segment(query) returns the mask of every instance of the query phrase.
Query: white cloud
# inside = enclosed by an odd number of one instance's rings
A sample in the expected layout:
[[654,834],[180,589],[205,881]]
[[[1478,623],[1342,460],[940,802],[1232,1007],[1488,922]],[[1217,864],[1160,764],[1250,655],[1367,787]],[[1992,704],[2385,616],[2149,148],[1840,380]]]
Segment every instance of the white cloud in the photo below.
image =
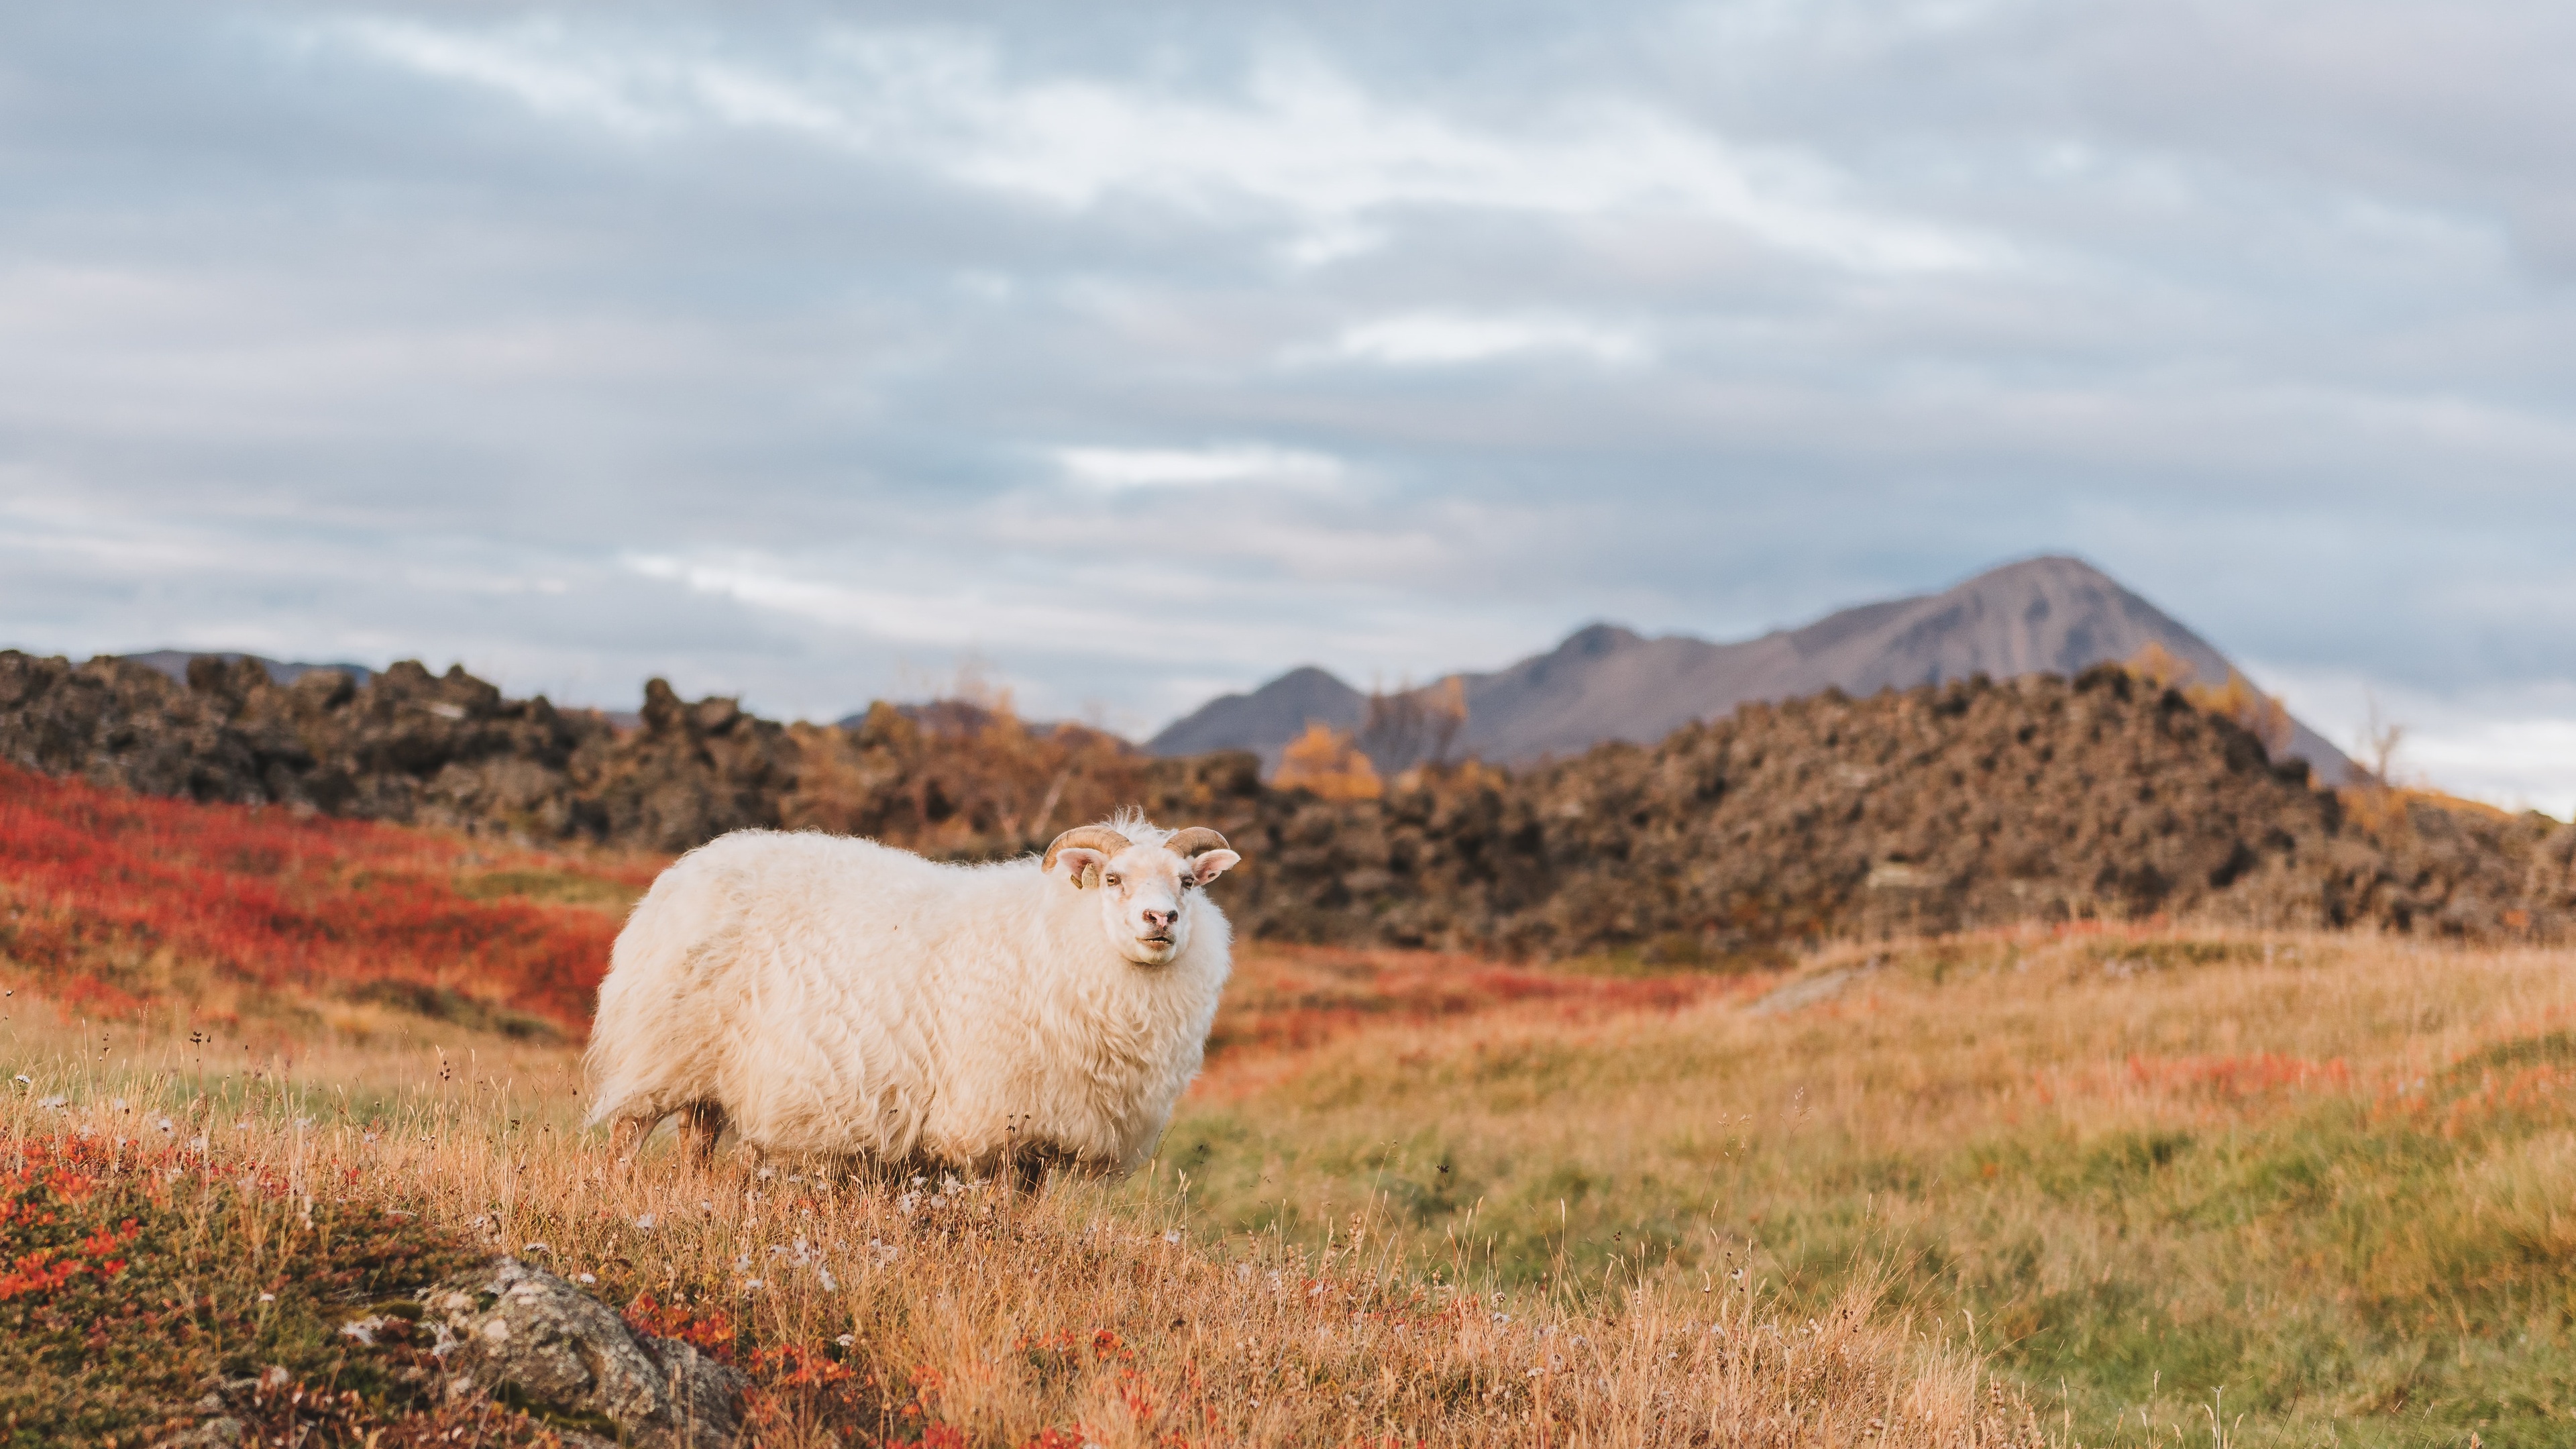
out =
[[1431,607],[1399,588],[1348,588],[1321,600],[1294,579],[1241,575],[1184,547],[1165,558],[1124,554],[1089,560],[1021,560],[966,570],[926,564],[750,554],[629,554],[619,561],[629,573],[815,626],[840,646],[861,640],[919,654],[992,657],[1025,688],[1022,701],[1041,710],[1068,712],[1083,702],[1075,682],[1102,669],[1148,667],[1167,718],[1203,703],[1205,696],[1176,682],[1218,678],[1246,688],[1295,661],[1321,661],[1361,678],[1428,677],[1463,662],[1515,657],[1541,636],[1539,622],[1502,609],[1473,614]]
[[1195,487],[1232,484],[1310,487],[1339,482],[1348,472],[1340,460],[1325,454],[1254,444],[1190,449],[1133,449],[1086,447],[1059,448],[1054,456],[1066,475],[1080,483],[1107,490]]
[[352,19],[311,35],[307,39],[339,38],[422,75],[463,82],[501,92],[542,114],[578,119],[637,136],[672,129],[681,119],[636,92],[656,71],[669,80],[668,68],[566,64],[555,53],[574,45],[558,24],[546,23],[519,27],[507,42],[453,33],[429,25],[381,19]]
[[2364,752],[2362,741],[2373,726],[2398,726],[2403,732],[2389,766],[2400,783],[2420,784],[2510,808],[2537,808],[2564,819],[2576,819],[2576,680],[2439,693],[2371,679],[2354,671],[2251,664],[2248,673],[2264,686],[2278,691],[2292,712],[2357,758]]
[[2397,773],[2405,779],[2409,763],[2425,778],[2454,793],[2511,807],[2539,808],[2562,819],[2576,819],[2576,716],[2545,718],[2459,718],[2460,711],[2444,711],[2448,719],[2412,739],[2401,751]]
[[1531,354],[1571,355],[1608,366],[1644,361],[1648,350],[1637,334],[1576,319],[1542,316],[1487,316],[1423,311],[1386,318],[1348,328],[1338,337],[1335,350],[1348,357],[1400,366],[1468,364]]
[[1367,249],[1381,236],[1365,219],[1406,208],[1449,207],[1579,220],[1632,212],[1713,218],[1780,252],[1866,273],[1934,272],[1997,265],[2009,255],[1998,241],[1860,205],[1831,167],[1788,147],[1746,147],[1628,98],[1549,99],[1520,130],[1474,125],[1378,97],[1311,57],[1275,51],[1256,67],[1241,95],[1220,99],[1088,79],[1011,80],[982,39],[944,32],[841,31],[796,75],[708,57],[695,47],[659,46],[537,23],[471,31],[409,21],[331,21],[305,32],[310,43],[336,44],[417,74],[501,93],[538,112],[637,137],[706,127],[775,132],[940,173],[956,181],[1064,209],[1117,204],[1211,209],[1245,201],[1289,214],[1288,256],[1309,266]]
[[733,552],[716,556],[628,555],[620,562],[637,574],[893,644],[949,650],[983,650],[1004,642],[1013,650],[1135,661],[1222,658],[1234,648],[1235,619],[1209,611],[1139,609],[1132,592],[1079,585],[1065,577],[1033,577],[1027,570],[950,571],[943,579],[935,569],[876,568],[866,584],[827,576],[821,560],[794,560]]

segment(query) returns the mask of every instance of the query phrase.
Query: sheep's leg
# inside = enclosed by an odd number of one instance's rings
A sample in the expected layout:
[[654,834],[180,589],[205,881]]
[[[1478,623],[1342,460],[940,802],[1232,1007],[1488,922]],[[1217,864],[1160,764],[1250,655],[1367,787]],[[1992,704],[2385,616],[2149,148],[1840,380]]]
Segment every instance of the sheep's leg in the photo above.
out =
[[711,1164],[720,1138],[727,1124],[727,1115],[721,1105],[701,1100],[682,1109],[680,1132],[692,1165],[703,1170]]
[[1072,1170],[1081,1164],[1057,1148],[1042,1146],[1023,1149],[1013,1155],[1008,1164],[1016,1191],[1023,1194],[1035,1194],[1043,1188],[1051,1174],[1058,1170]]
[[612,1126],[611,1137],[612,1155],[621,1166],[632,1167],[638,1161],[642,1144],[659,1124],[661,1115],[638,1115],[618,1118]]

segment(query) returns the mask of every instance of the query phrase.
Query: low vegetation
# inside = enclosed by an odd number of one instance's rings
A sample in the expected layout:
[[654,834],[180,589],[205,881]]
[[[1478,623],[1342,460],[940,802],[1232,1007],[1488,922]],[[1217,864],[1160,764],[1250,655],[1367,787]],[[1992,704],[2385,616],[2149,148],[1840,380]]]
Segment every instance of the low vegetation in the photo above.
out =
[[650,883],[658,858],[544,856],[455,837],[276,809],[204,807],[0,768],[0,960],[39,982],[53,1000],[97,1018],[120,1019],[157,1004],[205,1025],[231,1025],[247,1015],[361,1030],[387,1006],[565,1038],[580,1034],[623,909]]

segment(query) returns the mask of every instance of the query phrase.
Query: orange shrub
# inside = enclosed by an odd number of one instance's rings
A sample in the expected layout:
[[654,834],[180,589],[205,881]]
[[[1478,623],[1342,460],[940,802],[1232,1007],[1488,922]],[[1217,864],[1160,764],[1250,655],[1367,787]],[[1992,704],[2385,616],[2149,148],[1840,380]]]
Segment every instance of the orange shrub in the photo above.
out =
[[1319,721],[1310,721],[1304,734],[1286,746],[1272,785],[1281,790],[1303,789],[1327,801],[1377,800],[1385,788],[1369,758],[1348,736]]

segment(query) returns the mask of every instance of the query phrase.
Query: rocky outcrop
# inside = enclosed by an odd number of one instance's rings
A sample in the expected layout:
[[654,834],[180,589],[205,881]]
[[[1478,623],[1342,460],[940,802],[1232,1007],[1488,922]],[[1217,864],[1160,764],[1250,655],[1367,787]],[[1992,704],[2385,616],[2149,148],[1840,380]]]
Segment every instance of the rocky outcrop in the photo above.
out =
[[255,660],[195,659],[183,685],[152,668],[111,657],[80,664],[0,650],[0,760],[153,794],[242,803],[270,803],[335,815],[554,839],[579,838],[678,851],[736,827],[778,824],[778,801],[794,787],[796,751],[780,725],[751,717],[725,698],[683,704],[662,680],[649,685],[642,729],[621,732],[592,711],[559,711],[542,697],[516,701],[456,666],[437,676],[416,662],[399,662],[362,685],[339,671],[316,670],[282,686]]
[[627,1444],[649,1449],[725,1449],[740,1437],[747,1377],[680,1341],[637,1334],[612,1309],[559,1276],[505,1257],[469,1281],[425,1291],[420,1297],[429,1323],[440,1333],[441,1358],[466,1384],[537,1416],[569,1440]]
[[715,697],[684,703],[663,679],[648,681],[640,731],[608,741],[575,762],[574,783],[598,812],[597,832],[602,838],[655,850],[682,851],[730,830],[780,825],[782,803],[796,788],[799,751],[779,724],[747,715],[733,699]]
[[1251,933],[1302,940],[1474,947],[1547,957],[1620,950],[1670,965],[1759,956],[1779,944],[1824,937],[1954,929],[2032,919],[2202,917],[2285,927],[2373,926],[2453,937],[2561,939],[2576,932],[2576,829],[2550,819],[2387,791],[2320,791],[2299,760],[2276,766],[2247,731],[2110,666],[2072,679],[1978,680],[1857,700],[1832,692],[1677,730],[1653,747],[1603,746],[1576,758],[1512,774],[1474,765],[1407,774],[1379,801],[1340,804],[1274,791],[1240,798],[1216,822],[1248,855],[1249,867],[1229,874],[1229,910]]
[[197,661],[184,685],[136,664],[0,655],[0,760],[146,792],[674,852],[745,825],[871,835],[943,859],[995,859],[1034,849],[1062,828],[1138,803],[1160,820],[1215,825],[1249,857],[1215,889],[1244,934],[1301,941],[1444,946],[1548,957],[1619,951],[1668,965],[1758,959],[1783,944],[1820,937],[1952,929],[2021,920],[2197,916],[2288,927],[2366,926],[2458,937],[2556,940],[2576,934],[2576,829],[2544,817],[2383,789],[2316,789],[2299,760],[2276,764],[2249,732],[2117,667],[1850,696],[1833,690],[1516,772],[1470,763],[1403,772],[1379,799],[1333,800],[1265,785],[1249,752],[1151,760],[1116,738],[1074,725],[1035,727],[993,710],[876,707],[846,726],[778,725],[720,698],[689,702],[654,680],[638,728],[502,693],[468,674],[399,663],[364,685],[328,670],[279,686],[254,662]]

